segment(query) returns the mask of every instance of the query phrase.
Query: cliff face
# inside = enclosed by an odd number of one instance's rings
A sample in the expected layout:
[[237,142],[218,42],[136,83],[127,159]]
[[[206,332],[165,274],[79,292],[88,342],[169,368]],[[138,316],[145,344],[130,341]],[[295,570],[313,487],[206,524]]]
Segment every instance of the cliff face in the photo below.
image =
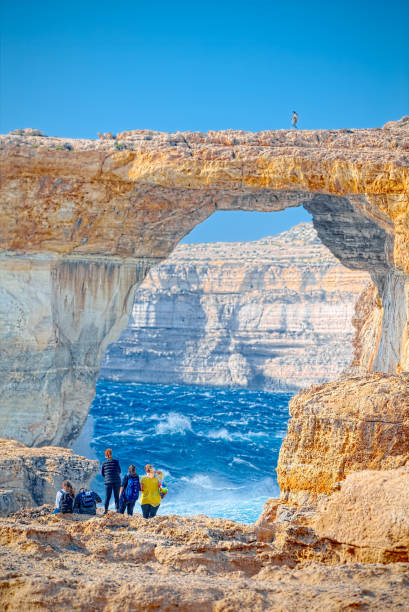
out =
[[319,499],[331,494],[334,486],[352,472],[366,470],[385,470],[405,466],[409,460],[409,375],[398,376],[377,373],[360,377],[353,377],[311,388],[295,396],[290,402],[290,418],[287,434],[280,450],[277,472],[282,499],[293,503],[306,504],[316,504]]
[[116,141],[65,140],[24,134],[0,136],[1,191],[0,230],[2,288],[0,298],[1,346],[1,385],[0,424],[4,437],[16,437],[28,444],[68,443],[76,437],[86,418],[95,383],[96,375],[105,347],[125,328],[132,305],[134,287],[141,281],[151,265],[167,257],[183,236],[217,209],[275,211],[302,204],[312,213],[319,238],[345,266],[370,272],[382,305],[382,327],[377,334],[371,369],[392,372],[409,370],[408,297],[409,250],[408,197],[408,119],[379,129],[367,130],[309,131],[176,133],[169,134],[140,131],[121,133]]
[[369,279],[366,273],[350,270],[342,266],[321,242],[311,224],[304,223],[275,237],[247,243],[225,243],[194,245],[180,245],[167,260],[149,271],[147,278],[137,290],[130,323],[117,342],[109,347],[102,364],[101,376],[132,381],[221,385],[235,385],[273,390],[292,390],[333,379],[351,362],[353,330],[351,322],[355,301]]

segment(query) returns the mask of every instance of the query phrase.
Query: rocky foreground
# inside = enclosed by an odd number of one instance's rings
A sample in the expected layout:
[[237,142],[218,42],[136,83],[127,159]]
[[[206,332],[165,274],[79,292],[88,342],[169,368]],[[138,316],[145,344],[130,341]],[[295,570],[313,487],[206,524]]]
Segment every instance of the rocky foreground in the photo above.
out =
[[[259,540],[258,531],[253,525],[244,525],[222,519],[214,520],[202,516],[185,518],[174,516],[159,516],[148,522],[137,516],[130,518],[110,513],[106,517],[50,516],[48,506],[35,511],[22,511],[0,523],[1,565],[0,600],[5,610],[61,610],[65,609],[105,611],[128,610],[146,612],[155,610],[196,612],[277,611],[321,610],[331,611],[359,609],[374,610],[405,610],[409,585],[409,565],[406,561],[390,564],[352,562],[341,564],[335,553],[330,564],[321,563],[309,544],[310,536],[306,527],[287,527],[291,541],[285,546]],[[331,551],[332,540],[322,540],[320,547]]]
[[288,231],[253,242],[180,245],[166,261],[151,269],[136,293],[130,323],[117,342],[109,346],[102,364],[101,375],[110,379],[143,382],[238,386],[276,391],[293,391],[336,378],[352,361],[354,329],[351,321],[358,296],[369,282],[369,274],[342,266],[319,239],[311,223],[302,223]]

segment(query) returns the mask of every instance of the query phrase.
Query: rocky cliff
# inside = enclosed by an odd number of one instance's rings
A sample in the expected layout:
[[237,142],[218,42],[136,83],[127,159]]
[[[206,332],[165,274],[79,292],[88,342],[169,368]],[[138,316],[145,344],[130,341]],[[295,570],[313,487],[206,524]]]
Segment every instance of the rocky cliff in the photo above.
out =
[[320,241],[312,224],[304,223],[280,235],[253,242],[179,245],[168,259],[150,270],[146,279],[137,290],[130,323],[118,341],[108,348],[101,369],[101,376],[118,380],[150,382],[220,385],[234,385],[272,390],[293,390],[334,379],[351,363],[354,332],[351,322],[357,297],[370,279],[366,273],[344,268]]
[[64,140],[25,133],[0,136],[1,193],[0,230],[2,288],[0,298],[1,343],[1,385],[0,426],[4,436],[17,438],[29,445],[70,443],[78,434],[86,418],[104,350],[126,326],[133,302],[133,291],[152,265],[167,257],[185,234],[215,211],[235,209],[273,211],[303,204],[311,213],[319,238],[345,266],[370,272],[381,304],[376,333],[364,336],[377,338],[367,365],[357,357],[358,366],[392,373],[409,370],[408,297],[409,248],[408,215],[408,119],[403,120],[380,129],[313,131],[175,133],[169,134],[144,131],[124,132],[114,140]]
[[75,455],[73,451],[56,447],[29,448],[15,441],[0,439],[0,515],[6,515],[15,511],[22,507],[33,507],[44,504],[54,504],[56,493],[61,487],[63,479],[69,479],[77,490],[81,487],[86,487],[98,472],[99,462]]
[[331,494],[333,487],[350,473],[365,470],[385,470],[402,467],[409,463],[409,375],[391,375],[377,373],[360,377],[352,377],[308,389],[290,400],[290,419],[286,436],[280,450],[277,472],[282,499],[297,504],[316,504],[318,500]]

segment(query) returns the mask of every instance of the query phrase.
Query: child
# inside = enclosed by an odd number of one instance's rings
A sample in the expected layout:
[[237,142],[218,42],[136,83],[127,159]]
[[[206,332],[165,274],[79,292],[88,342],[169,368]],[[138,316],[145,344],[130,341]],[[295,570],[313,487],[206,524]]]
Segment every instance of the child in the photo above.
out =
[[139,476],[136,473],[136,469],[134,465],[129,466],[128,474],[124,476],[120,492],[119,509],[119,513],[124,514],[126,508],[128,516],[133,516],[134,505],[139,496],[140,488]]
[[52,514],[61,513],[73,513],[73,506],[75,494],[75,490],[69,480],[64,480],[62,484],[62,489],[57,492],[55,505],[57,505]]
[[158,479],[159,483],[159,492],[162,499],[165,497],[168,491],[168,487],[164,481],[163,472],[160,470],[156,470],[156,478]]

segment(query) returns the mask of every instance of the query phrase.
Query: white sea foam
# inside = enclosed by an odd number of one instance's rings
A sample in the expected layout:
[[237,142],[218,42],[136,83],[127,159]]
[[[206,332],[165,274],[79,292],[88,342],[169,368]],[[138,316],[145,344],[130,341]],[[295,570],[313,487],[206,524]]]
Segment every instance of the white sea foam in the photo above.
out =
[[222,439],[228,441],[232,441],[233,439],[231,435],[229,433],[226,428],[222,428],[218,430],[210,430],[205,436],[211,439]]
[[178,434],[176,433],[184,434],[188,431],[192,431],[191,421],[190,418],[182,414],[175,412],[170,412],[167,416],[156,425],[155,430],[156,434],[160,435],[165,434]]
[[232,462],[228,465],[239,464],[241,464],[246,465],[254,469],[259,471],[261,469],[250,462],[246,460],[242,459],[238,457],[234,457]]
[[211,491],[217,492],[224,491],[237,491],[244,488],[244,485],[233,486],[213,479],[206,474],[197,474],[191,477],[182,477],[180,480],[184,482],[190,486],[193,486]]

